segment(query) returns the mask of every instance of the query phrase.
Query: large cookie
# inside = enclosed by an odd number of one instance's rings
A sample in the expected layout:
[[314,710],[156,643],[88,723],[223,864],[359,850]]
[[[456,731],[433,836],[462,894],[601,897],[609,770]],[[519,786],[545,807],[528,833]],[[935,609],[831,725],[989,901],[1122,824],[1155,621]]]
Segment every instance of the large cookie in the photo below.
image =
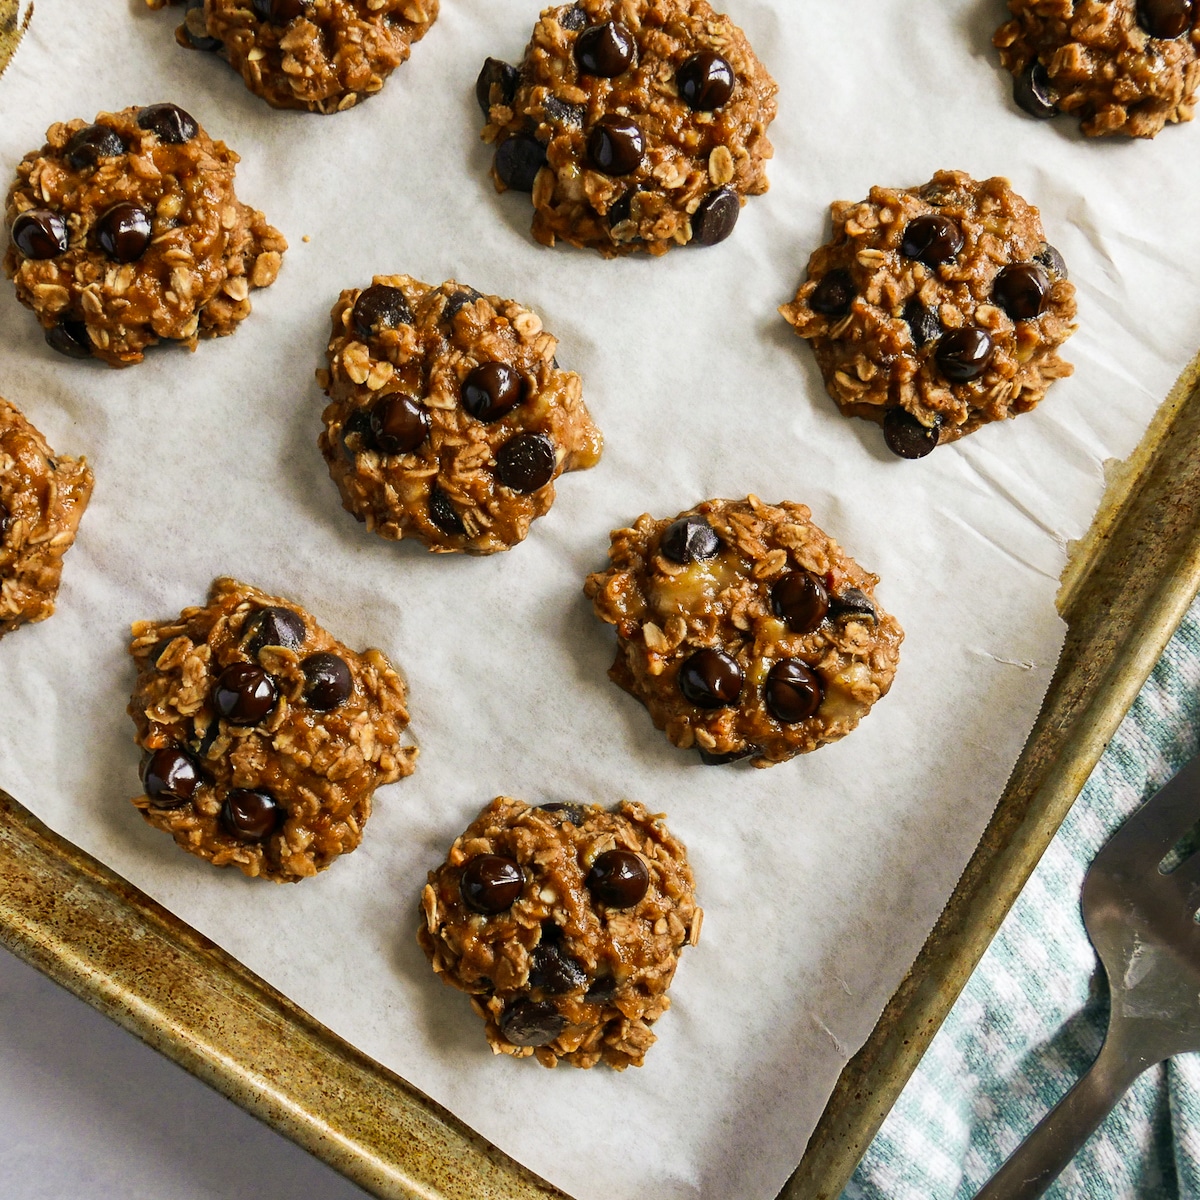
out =
[[669,833],[662,819],[635,803],[623,802],[612,812],[595,805],[553,803],[533,808],[518,799],[498,796],[454,843],[444,864],[431,873],[421,899],[422,923],[417,938],[442,981],[469,993],[494,1052],[522,1057],[532,1055],[549,1068],[561,1059],[583,1069],[602,1061],[617,1069],[640,1065],[656,1038],[650,1026],[669,1008],[668,990],[683,946],[697,944],[703,913],[696,905],[684,846]]
[[812,346],[829,393],[845,413],[882,423],[888,448],[901,457],[917,458],[988,423],[1029,411],[1038,404],[1051,382],[1072,372],[1057,350],[1074,329],[1075,293],[1061,255],[1045,241],[1039,214],[1000,177],[976,182],[963,172],[941,171],[925,186],[900,190],[875,186],[862,203],[836,202],[831,206],[833,237],[809,259],[806,281],[781,313]]
[[1003,64],[1014,76],[1013,97],[1020,107],[1037,118],[1051,118],[1063,112],[1079,118],[1085,135],[1117,134],[1153,138],[1166,124],[1191,120],[1200,78],[1200,24],[1196,0],[1007,0],[1012,16],[993,36]]
[[583,0],[543,11],[519,68],[488,58],[475,89],[486,120],[483,138],[496,145],[493,175],[497,188],[532,192],[534,238],[551,246],[559,237],[576,246],[590,246],[608,257],[642,250],[659,255],[675,244],[712,245],[731,234],[746,196],[767,191],[765,162],[773,153],[765,132],[776,114],[776,86],[740,29],[703,0]]
[[612,532],[609,569],[589,576],[584,587],[599,617],[617,628],[618,650],[609,677],[645,705],[655,723],[678,748],[697,748],[706,764],[719,764],[750,756],[754,767],[768,767],[849,734],[890,687],[898,664],[903,629],[874,599],[878,577],[863,570],[811,521],[807,506],[786,502],[773,507],[752,496],[743,501],[709,500],[672,519],[656,519],[645,513],[631,527]]
[[132,801],[150,824],[169,833],[182,848],[219,866],[235,865],[247,875],[291,883],[312,875],[360,844],[375,789],[412,773],[417,750],[400,742],[408,722],[403,684],[382,652],[373,648],[357,654],[340,643],[297,606],[229,578],[215,580],[207,606],[186,608],[176,621],[134,623],[131,650],[139,675],[128,709],[137,729],[136,741],[145,753],[141,768],[143,793]]
[[237,155],[205,133],[187,112],[170,103],[99,114],[92,125],[80,120],[52,125],[43,148],[24,157],[8,195],[6,220],[11,238],[4,261],[5,272],[15,281],[18,299],[37,314],[52,348],[75,359],[94,356],[115,367],[140,362],[146,347],[168,339],[194,349],[199,338],[229,335],[250,312],[249,290],[271,284],[278,273],[287,242],[257,211],[237,201],[233,184]]
[[62,558],[74,542],[76,530],[92,492],[93,476],[85,461],[55,454],[38,431],[15,406],[0,398],[0,637],[23,624],[44,620],[53,613],[62,570]]
[[483,295],[452,280],[435,287],[401,275],[375,277],[370,288],[343,290],[333,309],[327,368],[317,376],[330,399],[319,444],[347,510],[384,538],[417,538],[434,551],[487,554],[508,549],[525,537],[533,520],[548,511],[555,497],[554,481],[562,472],[592,467],[600,458],[602,439],[585,406],[579,376],[560,368],[554,356],[557,342],[535,313],[514,301]]

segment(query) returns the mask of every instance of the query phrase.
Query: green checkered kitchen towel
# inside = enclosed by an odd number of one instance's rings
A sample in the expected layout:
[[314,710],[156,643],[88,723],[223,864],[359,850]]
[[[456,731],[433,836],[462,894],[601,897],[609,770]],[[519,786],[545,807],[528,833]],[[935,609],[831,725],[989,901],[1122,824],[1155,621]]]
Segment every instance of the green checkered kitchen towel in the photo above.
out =
[[[1080,894],[1084,873],[1095,854],[1124,819],[1200,749],[1200,603],[1192,607],[1043,858],[843,1193],[842,1200],[966,1200],[976,1192],[1095,1058],[1103,1040],[1108,1014],[1107,983],[1082,925]],[[1188,1054],[1146,1071],[1046,1195],[1057,1200],[1200,1200],[1200,1056]]]

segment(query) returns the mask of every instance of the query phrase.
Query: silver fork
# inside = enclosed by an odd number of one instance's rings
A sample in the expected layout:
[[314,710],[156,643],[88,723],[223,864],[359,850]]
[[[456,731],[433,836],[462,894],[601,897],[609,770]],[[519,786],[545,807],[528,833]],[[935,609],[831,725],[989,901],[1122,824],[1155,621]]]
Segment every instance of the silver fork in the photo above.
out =
[[1200,760],[1198,756],[1140,808],[1116,832],[1090,865],[1081,891],[1085,927],[1105,969],[1110,987],[1111,1011],[1105,1043],[1091,1068],[1047,1115],[978,1194],[977,1200],[1033,1200],[1043,1194],[1138,1076],[1149,1067],[1182,1052],[1200,1049],[1200,926],[1194,918],[1200,906],[1200,852],[1193,855],[1165,874],[1159,866],[1200,817]]

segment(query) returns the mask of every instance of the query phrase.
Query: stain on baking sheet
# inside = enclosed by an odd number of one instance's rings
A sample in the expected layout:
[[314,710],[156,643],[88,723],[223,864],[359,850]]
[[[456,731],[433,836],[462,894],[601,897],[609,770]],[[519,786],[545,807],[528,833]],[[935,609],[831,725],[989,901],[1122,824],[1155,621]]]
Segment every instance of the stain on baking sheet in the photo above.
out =
[[29,25],[33,12],[33,4],[30,3],[23,16],[20,15],[20,0],[0,0],[0,75],[2,75],[14,53],[19,42]]

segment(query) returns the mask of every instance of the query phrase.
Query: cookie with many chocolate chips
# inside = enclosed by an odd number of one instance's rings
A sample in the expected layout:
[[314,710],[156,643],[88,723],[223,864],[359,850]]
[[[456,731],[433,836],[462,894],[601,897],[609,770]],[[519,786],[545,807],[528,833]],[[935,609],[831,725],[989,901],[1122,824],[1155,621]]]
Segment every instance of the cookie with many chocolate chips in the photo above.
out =
[[1200,4],[1193,0],[1007,0],[1012,18],[997,30],[993,40],[1004,66],[1014,75],[1013,92],[1015,103],[1033,117],[1045,119],[1065,113],[1080,119],[1082,132],[1092,137],[1113,134],[1152,138],[1168,124],[1191,120],[1200,81]]
[[249,89],[275,107],[326,113],[343,111],[380,90],[393,70],[409,58],[411,44],[423,37],[438,15],[438,0],[146,0],[154,10],[170,4],[184,4],[186,11],[175,39],[186,48],[220,54],[240,74]]
[[39,432],[15,406],[0,398],[0,637],[23,624],[42,621],[54,612],[63,558],[74,542],[76,531],[93,489],[93,476],[85,460],[56,455]]
[[235,865],[247,875],[290,883],[313,875],[360,844],[376,788],[413,773],[417,750],[401,742],[408,722],[404,686],[383,652],[373,648],[357,654],[336,640],[299,607],[228,577],[214,581],[207,606],[186,608],[176,621],[134,623],[131,649],[139,675],[128,709],[136,727],[136,741],[144,753],[141,766],[142,792],[133,802],[148,823],[170,834],[182,848],[219,866]]
[[50,126],[44,147],[25,156],[8,194],[6,219],[10,240],[4,260],[5,273],[15,282],[18,299],[39,317],[49,347],[71,358],[95,357],[115,367],[142,362],[145,348],[165,339],[194,350],[199,338],[229,335],[251,311],[249,291],[275,281],[287,243],[259,212],[239,202],[233,188],[237,156],[220,141],[213,141],[186,111],[169,103],[99,114],[93,123],[75,120]]
[[962,172],[941,171],[925,186],[900,190],[874,186],[865,202],[835,202],[831,207],[834,236],[809,259],[806,281],[780,313],[812,347],[829,393],[845,413],[881,423],[888,447],[900,457],[917,458],[988,423],[1029,411],[1037,405],[1051,382],[1072,372],[1057,350],[1074,330],[1075,292],[1061,255],[1045,239],[1038,212],[998,177],[978,183]]
[[579,376],[560,368],[555,358],[556,339],[544,329],[538,315],[514,301],[483,295],[452,280],[435,287],[401,275],[375,277],[370,288],[343,291],[333,309],[327,366],[317,377],[330,399],[319,444],[346,509],[386,539],[417,538],[433,551],[487,554],[505,550],[524,539],[533,520],[548,511],[555,497],[554,481],[562,472],[592,467],[599,459],[603,441],[585,406]]
[[585,1069],[603,1061],[618,1070],[641,1065],[656,1036],[650,1027],[669,1007],[668,990],[683,947],[698,943],[703,913],[696,905],[685,847],[667,831],[663,818],[628,800],[610,811],[596,805],[555,802],[533,808],[518,799],[498,796],[454,843],[443,865],[431,873],[421,896],[422,923],[417,938],[442,981],[470,994],[494,1052],[521,1057],[533,1055],[547,1068],[561,1060]]
[[874,599],[878,577],[862,569],[811,521],[810,509],[798,503],[765,504],[752,495],[743,501],[709,500],[669,520],[642,514],[632,527],[612,531],[609,569],[589,575],[584,588],[599,618],[617,628],[618,649],[609,677],[645,705],[655,724],[680,749],[697,748],[706,764],[718,764],[749,757],[754,767],[769,767],[849,734],[890,687],[899,661],[903,629]]
[[731,235],[746,196],[767,191],[765,164],[774,152],[765,132],[776,114],[776,84],[756,56],[742,31],[703,0],[583,0],[543,11],[519,68],[489,57],[477,81],[476,94],[486,120],[483,138],[496,146],[492,175],[497,188],[532,192],[534,238],[550,246],[560,237],[575,246],[590,246],[608,257],[640,251],[658,255],[677,244],[712,245]]

